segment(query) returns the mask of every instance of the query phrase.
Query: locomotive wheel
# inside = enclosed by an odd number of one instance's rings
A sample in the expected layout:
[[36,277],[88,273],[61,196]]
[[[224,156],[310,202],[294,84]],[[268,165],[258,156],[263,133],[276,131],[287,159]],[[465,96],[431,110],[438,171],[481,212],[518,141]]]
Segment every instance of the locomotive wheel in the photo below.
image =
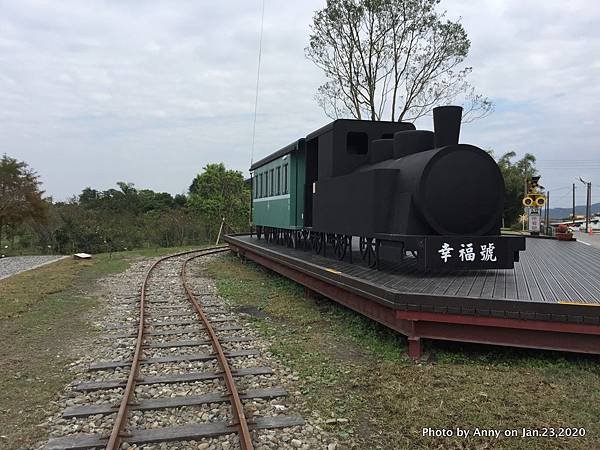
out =
[[334,239],[334,253],[339,261],[345,258],[348,246],[348,240],[346,235],[340,234],[336,234]]
[[301,239],[303,245],[303,249],[306,250],[307,250],[310,242],[310,234],[308,230],[302,230],[301,233],[302,238]]
[[333,248],[335,248],[336,238],[336,234],[330,233],[326,233],[325,236],[324,245],[326,246],[330,246]]
[[368,243],[367,245],[368,238],[364,237],[360,237],[359,240],[359,250],[361,257],[363,260],[367,258],[367,249]]
[[374,268],[378,266],[378,244],[377,240],[373,238],[361,237],[359,243],[359,249],[362,259],[366,260],[368,268]]

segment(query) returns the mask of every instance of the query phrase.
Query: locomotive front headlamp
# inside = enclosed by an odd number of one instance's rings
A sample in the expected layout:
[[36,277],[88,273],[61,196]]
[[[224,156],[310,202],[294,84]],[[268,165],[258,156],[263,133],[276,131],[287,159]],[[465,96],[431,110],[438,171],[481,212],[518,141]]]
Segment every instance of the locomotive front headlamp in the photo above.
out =
[[522,202],[524,206],[529,207],[533,205],[534,203],[533,197],[527,196],[523,198]]

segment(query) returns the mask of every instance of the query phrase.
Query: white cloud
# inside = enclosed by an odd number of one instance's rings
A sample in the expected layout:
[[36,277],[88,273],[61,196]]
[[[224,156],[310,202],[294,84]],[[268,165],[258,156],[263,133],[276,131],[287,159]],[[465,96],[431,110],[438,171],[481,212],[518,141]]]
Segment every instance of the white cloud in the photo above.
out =
[[[243,171],[249,166],[261,1],[198,2],[194,1],[162,2],[82,2],[0,1],[0,151],[28,162],[40,173],[48,192],[63,199],[90,185],[104,190],[120,180],[133,181],[139,186],[174,192],[183,192],[204,164],[220,161]],[[600,159],[596,149],[600,91],[596,80],[600,79],[600,7],[590,2],[545,2],[448,0],[442,3],[450,18],[461,17],[473,44],[468,62],[474,69],[471,79],[481,92],[498,102],[498,111],[487,119],[464,126],[463,140],[501,153],[510,150],[535,153],[540,159]],[[323,74],[303,57],[313,10],[323,6],[324,1],[282,2],[267,0],[266,7],[255,160],[324,124],[327,120],[313,99]],[[600,184],[598,168],[586,171],[544,171],[545,186],[563,186],[576,176],[585,176]],[[430,119],[418,122],[430,129]]]

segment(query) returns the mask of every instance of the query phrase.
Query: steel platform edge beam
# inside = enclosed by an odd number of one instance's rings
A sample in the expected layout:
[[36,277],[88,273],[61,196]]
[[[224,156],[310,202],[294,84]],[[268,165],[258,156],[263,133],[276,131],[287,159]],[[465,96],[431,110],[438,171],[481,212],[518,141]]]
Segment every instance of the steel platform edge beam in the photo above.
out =
[[408,340],[408,354],[414,360],[421,358],[423,353],[423,339],[441,340],[547,350],[594,354],[600,354],[600,326],[581,323],[574,323],[539,320],[530,320],[432,312],[412,311],[396,308],[384,299],[374,300],[372,291],[361,294],[356,287],[325,279],[298,266],[293,265],[281,258],[274,257],[269,250],[256,248],[232,237],[225,237],[232,252],[242,258],[247,258],[304,286],[308,295],[313,291],[339,303],[406,336]]

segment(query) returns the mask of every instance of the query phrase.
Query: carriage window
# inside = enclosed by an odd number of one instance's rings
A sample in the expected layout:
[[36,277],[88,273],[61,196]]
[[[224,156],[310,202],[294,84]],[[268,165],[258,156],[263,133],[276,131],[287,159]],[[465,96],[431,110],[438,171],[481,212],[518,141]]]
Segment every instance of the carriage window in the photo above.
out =
[[270,172],[270,196],[273,196],[274,194],[274,169],[271,169]]
[[283,194],[287,194],[288,192],[288,164],[285,164],[283,167]]
[[268,197],[269,195],[269,180],[268,171],[266,171],[265,174],[265,197]]
[[368,134],[361,132],[348,132],[346,140],[347,153],[355,155],[364,155],[368,153]]
[[251,181],[252,179],[252,198],[256,199],[257,197],[257,178],[256,176],[252,176]]
[[259,183],[258,196],[259,198],[262,197],[263,189],[263,175],[261,172],[259,175]]
[[277,167],[277,182],[276,186],[277,186],[276,190],[276,194],[279,195],[281,194],[281,167]]

